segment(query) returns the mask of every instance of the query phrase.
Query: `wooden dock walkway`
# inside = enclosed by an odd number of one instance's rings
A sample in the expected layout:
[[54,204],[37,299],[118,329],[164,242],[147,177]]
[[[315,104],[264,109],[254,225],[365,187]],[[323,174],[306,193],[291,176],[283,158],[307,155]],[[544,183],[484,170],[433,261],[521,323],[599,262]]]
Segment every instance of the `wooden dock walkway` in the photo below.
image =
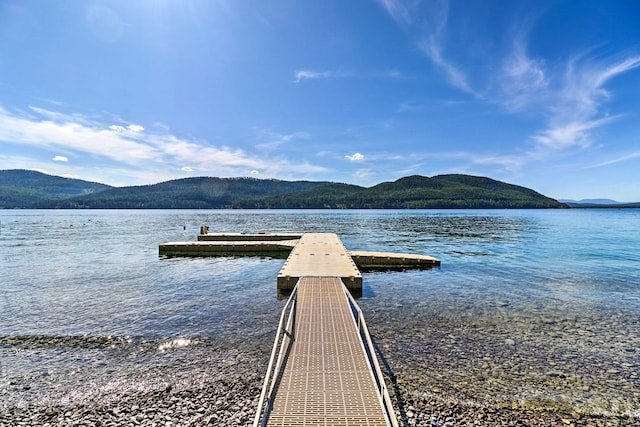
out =
[[268,417],[267,426],[291,427],[298,426],[375,426],[384,427],[388,426],[376,389],[374,378],[340,279],[336,277],[303,277],[298,285],[296,324],[292,347]]

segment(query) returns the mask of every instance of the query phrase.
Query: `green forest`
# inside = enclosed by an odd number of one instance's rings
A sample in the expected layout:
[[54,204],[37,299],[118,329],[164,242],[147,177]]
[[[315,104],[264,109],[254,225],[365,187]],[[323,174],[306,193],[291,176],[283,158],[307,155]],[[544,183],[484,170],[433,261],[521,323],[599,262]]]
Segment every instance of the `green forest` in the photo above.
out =
[[203,177],[178,179],[151,185],[120,187],[115,187],[73,179],[52,176],[32,171],[13,170],[0,172],[0,208],[63,209],[323,209],[461,209],[526,208],[562,208],[566,205],[527,188],[483,177],[455,174],[427,177],[415,175],[369,187],[341,183],[306,181],[285,181],[273,179]]

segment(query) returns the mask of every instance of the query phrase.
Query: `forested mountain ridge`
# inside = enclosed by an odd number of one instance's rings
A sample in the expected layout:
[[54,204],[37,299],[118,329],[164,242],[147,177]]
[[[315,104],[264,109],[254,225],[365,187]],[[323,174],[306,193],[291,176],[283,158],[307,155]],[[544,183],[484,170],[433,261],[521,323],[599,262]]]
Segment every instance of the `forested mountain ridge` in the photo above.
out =
[[71,197],[96,193],[112,187],[104,184],[50,175],[35,171],[19,170],[0,170],[0,208],[28,208],[39,202],[67,199]]
[[553,199],[544,196],[530,189],[482,177],[455,174],[430,177],[415,175],[402,178],[392,182],[385,182],[368,188],[350,184],[307,181],[284,181],[273,179],[200,177],[178,179],[150,185],[123,187],[114,187],[78,180],[56,177],[31,171],[0,171],[0,208],[125,209],[217,209],[226,208],[267,209],[418,209],[441,208],[558,208],[567,206]]
[[311,208],[356,209],[360,208],[375,209],[401,209],[500,208],[558,208],[567,206],[551,198],[541,195],[533,190],[483,177],[456,174],[427,177],[416,175],[403,178],[396,181],[382,183],[369,188],[340,184],[332,184],[298,193],[294,193],[251,201],[239,201],[235,207],[252,208]]
[[[310,189],[328,184],[327,182],[298,181],[284,181],[273,179],[239,178],[194,177],[180,179],[149,185],[112,188],[99,193],[57,201],[51,208],[71,208],[78,209],[82,208],[103,209],[212,209],[231,208],[235,202],[241,200],[250,200]],[[45,203],[36,207],[46,207]]]

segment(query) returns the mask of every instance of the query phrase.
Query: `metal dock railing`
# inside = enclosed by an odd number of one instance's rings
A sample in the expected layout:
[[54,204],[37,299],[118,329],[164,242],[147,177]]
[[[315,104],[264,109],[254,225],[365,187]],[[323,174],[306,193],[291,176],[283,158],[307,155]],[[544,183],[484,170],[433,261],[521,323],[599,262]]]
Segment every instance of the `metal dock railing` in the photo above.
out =
[[339,277],[301,277],[282,313],[253,426],[274,426],[287,427],[310,426],[354,426],[397,427],[397,420],[362,312]]

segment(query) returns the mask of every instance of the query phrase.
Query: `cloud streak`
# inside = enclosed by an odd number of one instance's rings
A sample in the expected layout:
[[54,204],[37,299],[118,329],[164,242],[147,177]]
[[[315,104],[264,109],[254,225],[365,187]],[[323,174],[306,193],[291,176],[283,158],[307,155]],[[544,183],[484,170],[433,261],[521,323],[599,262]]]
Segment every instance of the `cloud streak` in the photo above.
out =
[[258,138],[267,142],[256,143],[256,148],[267,150],[273,150],[297,140],[303,140],[308,139],[312,136],[307,132],[296,132],[288,134],[284,134],[264,129],[258,129]]
[[[506,113],[536,117],[538,128],[522,139],[523,143],[532,142],[551,153],[558,150],[581,149],[591,145],[594,131],[608,125],[621,115],[611,115],[606,109],[607,102],[614,96],[606,87],[615,78],[640,67],[640,56],[620,54],[616,57],[600,57],[577,54],[569,59],[533,57],[528,53],[528,37],[532,25],[515,17],[503,28],[492,28],[492,21],[469,15],[462,9],[450,14],[450,5],[447,1],[422,3],[409,0],[378,0],[381,5],[393,20],[404,28],[423,54],[442,72],[450,85],[480,101],[499,107]],[[454,40],[457,50],[450,49]]]
[[326,71],[304,70],[298,70],[294,72],[294,83],[300,83],[306,80],[331,79],[353,77],[352,73],[341,72],[337,71]]
[[[30,147],[48,151],[74,152],[75,164],[92,164],[94,168],[128,170],[130,175],[149,183],[158,179],[158,171],[162,171],[164,179],[170,179],[194,172],[219,176],[246,176],[257,170],[266,176],[277,176],[284,171],[303,174],[326,173],[327,168],[305,162],[289,162],[285,159],[275,159],[250,155],[243,150],[226,146],[213,146],[205,141],[181,138],[164,129],[160,131],[148,131],[138,124],[110,125],[96,118],[77,114],[69,114],[33,107],[27,111],[11,111],[0,107],[0,141],[13,146],[13,152]],[[69,160],[66,156],[54,155],[53,160],[59,163]],[[302,137],[299,133],[287,138]]]
[[591,168],[597,168],[604,167],[619,163],[624,162],[638,158],[640,158],[640,152],[634,152],[627,155],[603,162],[597,164],[590,167]]

